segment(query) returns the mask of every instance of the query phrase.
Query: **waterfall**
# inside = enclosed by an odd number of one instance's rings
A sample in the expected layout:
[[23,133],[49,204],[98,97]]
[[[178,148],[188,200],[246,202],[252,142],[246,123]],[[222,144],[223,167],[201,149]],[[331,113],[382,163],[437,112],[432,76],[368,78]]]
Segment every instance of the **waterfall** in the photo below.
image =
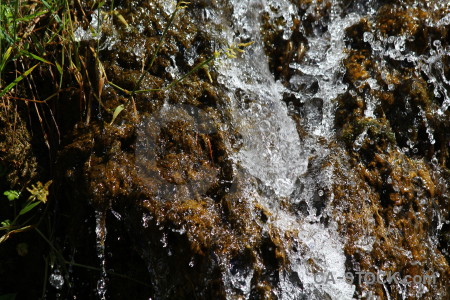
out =
[[[269,219],[262,229],[262,233],[272,234],[276,232],[281,236],[290,232],[291,243],[305,246],[305,252],[290,249],[287,253],[288,268],[280,273],[277,294],[280,299],[299,299],[306,296],[318,299],[327,295],[333,299],[351,299],[355,287],[344,282],[345,262],[342,240],[334,224],[322,225],[319,219],[329,212],[317,213],[312,200],[325,201],[324,189],[330,190],[331,169],[325,168],[319,172],[307,168],[315,154],[325,160],[329,154],[327,143],[333,141],[334,105],[331,101],[348,88],[342,81],[343,73],[342,60],[345,56],[343,38],[344,30],[359,19],[355,13],[342,18],[337,11],[340,7],[335,4],[330,10],[337,9],[331,17],[327,32],[311,36],[308,40],[310,46],[304,63],[293,63],[288,67],[301,72],[292,77],[288,87],[275,78],[269,67],[269,58],[264,49],[264,38],[261,32],[262,15],[267,14],[273,20],[280,18],[285,21],[283,39],[289,40],[294,18],[299,17],[294,6],[288,1],[271,1],[254,0],[222,2],[213,8],[206,8],[206,17],[200,21],[220,27],[220,31],[209,33],[220,43],[225,41],[230,44],[250,40],[256,43],[240,58],[222,62],[218,67],[218,81],[225,89],[231,101],[228,107],[233,117],[232,123],[242,137],[239,150],[233,156],[233,167],[244,174],[249,209],[254,212],[261,206],[270,213]],[[303,125],[307,126],[309,135],[300,138],[294,119],[289,115],[289,108],[282,96],[287,93],[293,94],[305,107]],[[232,298],[235,289],[240,289],[243,295],[250,295],[252,272],[242,270],[233,275],[227,271],[228,297]],[[311,265],[331,273],[340,279],[332,283],[326,283],[318,288]],[[300,82],[318,85],[317,92],[306,95],[294,89]],[[307,203],[308,214],[302,215],[281,206],[286,201],[291,205]],[[320,109],[312,103],[318,99],[322,102]],[[228,21],[229,27],[224,26],[224,19]],[[226,7],[221,11],[216,11],[221,7]],[[297,284],[301,281],[303,289]]]

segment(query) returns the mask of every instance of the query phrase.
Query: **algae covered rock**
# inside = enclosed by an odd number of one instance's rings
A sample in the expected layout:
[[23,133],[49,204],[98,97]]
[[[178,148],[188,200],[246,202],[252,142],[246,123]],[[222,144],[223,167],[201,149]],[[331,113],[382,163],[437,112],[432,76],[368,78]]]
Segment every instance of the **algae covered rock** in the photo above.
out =
[[[195,2],[180,14],[151,66],[147,58],[155,51],[173,6],[162,1],[125,1],[118,4],[118,12],[128,25],[111,15],[102,31],[97,62],[90,66],[98,73],[92,79],[101,83],[104,75],[110,81],[103,86],[101,101],[94,102],[90,122],[79,123],[66,136],[58,161],[60,181],[68,200],[59,207],[68,224],[58,233],[65,236],[66,249],[79,249],[72,259],[106,266],[103,276],[115,283],[120,280],[105,272],[108,268],[132,278],[140,275],[148,286],[135,295],[165,299],[290,299],[340,299],[375,295],[382,299],[422,298],[431,299],[435,293],[443,299],[449,294],[448,206],[450,101],[448,97],[448,7],[431,7],[424,1],[366,2],[358,1],[290,1],[272,2],[250,1],[251,11],[235,1]],[[328,272],[339,275],[385,272],[409,277],[439,274],[437,281],[406,284],[395,281],[374,284],[362,281],[316,284],[315,277]],[[198,71],[168,90],[159,90],[186,73],[221,47],[231,56],[239,41],[256,41],[242,58],[218,62]],[[76,285],[86,277],[92,295],[100,276],[75,271]],[[125,293],[127,287],[111,284],[110,293]],[[125,108],[114,120],[110,113],[123,104]],[[148,90],[134,94],[135,89]]]
[[[440,274],[442,281],[436,285],[425,284],[426,288],[443,297],[448,291],[448,245],[439,241],[447,229],[435,229],[433,224],[440,223],[441,218],[448,219],[448,194],[445,182],[448,182],[447,157],[448,134],[448,111],[442,101],[446,94],[439,94],[440,84],[433,80],[436,73],[422,70],[422,60],[426,69],[435,67],[431,56],[439,61],[446,61],[446,55],[439,52],[440,38],[447,36],[447,26],[439,26],[440,21],[445,15],[445,9],[406,8],[402,5],[390,4],[379,8],[373,18],[362,20],[348,29],[349,55],[345,60],[346,80],[350,86],[349,92],[338,98],[336,124],[349,155],[348,162],[336,168],[338,177],[343,176],[335,187],[340,199],[338,207],[347,207],[346,200],[358,206],[358,210],[353,210],[342,224],[349,231],[346,252],[353,267],[374,272],[378,270],[395,272],[400,269],[402,276],[429,275]],[[358,227],[370,228],[372,240],[365,238],[369,245],[356,245],[364,233],[354,230]],[[383,298],[387,292],[370,285],[361,285],[361,291],[370,292]],[[423,286],[416,285],[416,290],[408,288],[407,297],[423,297]],[[389,284],[389,296],[396,299],[403,293],[396,284]],[[345,179],[351,173],[351,186]]]

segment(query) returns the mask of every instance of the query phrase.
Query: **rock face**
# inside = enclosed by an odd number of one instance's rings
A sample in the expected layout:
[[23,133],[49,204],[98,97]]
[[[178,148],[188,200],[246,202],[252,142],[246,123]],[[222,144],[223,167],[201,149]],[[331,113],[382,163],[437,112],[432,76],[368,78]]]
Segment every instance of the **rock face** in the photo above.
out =
[[[78,124],[66,138],[58,160],[61,187],[67,194],[60,206],[63,216],[70,213],[59,233],[67,237],[67,249],[77,249],[74,259],[96,264],[147,283],[134,290],[136,298],[177,299],[347,299],[376,295],[381,299],[447,299],[450,293],[449,242],[449,144],[450,140],[449,51],[450,7],[437,1],[368,1],[249,1],[248,6],[231,1],[198,1],[179,14],[151,69],[146,72],[139,89],[159,88],[186,73],[197,63],[211,56],[216,45],[256,41],[242,57],[220,62],[210,67],[213,83],[202,69],[169,90],[140,93],[131,98],[111,85],[104,85],[101,104],[95,104],[89,124]],[[173,7],[164,1],[122,1],[119,12],[130,26],[126,28],[115,19],[104,20],[99,57],[109,81],[128,90],[133,90],[140,77],[146,56],[155,50],[161,33]],[[128,292],[129,286],[114,276],[74,272],[74,287],[88,285],[87,297],[97,293],[113,298]],[[402,278],[409,276],[417,281],[372,283],[365,278],[358,280],[362,272],[397,274]],[[316,276],[341,277],[350,274],[356,279],[351,283],[339,280],[317,284]],[[127,106],[113,123],[104,109],[114,110],[120,104]],[[96,281],[106,279],[109,284],[99,289]],[[423,282],[424,275],[437,276],[435,281]],[[91,67],[99,72],[98,64]]]

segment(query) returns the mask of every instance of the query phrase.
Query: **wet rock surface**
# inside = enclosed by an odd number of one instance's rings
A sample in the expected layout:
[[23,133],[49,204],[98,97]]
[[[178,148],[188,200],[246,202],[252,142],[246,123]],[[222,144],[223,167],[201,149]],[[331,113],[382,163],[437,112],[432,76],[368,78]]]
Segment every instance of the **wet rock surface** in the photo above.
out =
[[[446,299],[450,293],[448,206],[450,99],[447,94],[449,77],[448,6],[419,1],[372,2],[290,1],[274,2],[250,1],[259,16],[239,12],[240,6],[233,1],[197,2],[179,14],[151,68],[136,88],[147,56],[155,50],[165,24],[174,6],[161,2],[124,1],[116,3],[129,28],[112,16],[104,20],[99,57],[108,80],[127,90],[159,88],[189,71],[194,65],[212,55],[216,44],[227,43],[226,38],[256,40],[255,47],[265,55],[262,70],[274,75],[268,82],[252,81],[253,65],[246,65],[244,59],[262,60],[255,49],[231,66],[250,72],[246,83],[239,75],[229,74],[244,83],[239,91],[222,72],[228,65],[210,67],[213,84],[202,69],[170,90],[140,93],[131,99],[123,92],[106,83],[99,103],[92,104],[92,115],[89,122],[78,123],[64,138],[64,146],[58,157],[59,185],[65,200],[59,203],[61,241],[75,261],[92,265],[104,264],[107,268],[147,283],[149,288],[107,275],[106,296],[114,300],[134,289],[134,298],[178,299],[342,299],[375,295],[383,299]],[[314,275],[334,272],[335,278],[345,272],[358,272],[399,272],[401,277],[439,273],[436,283],[403,285],[395,282],[383,284],[353,283],[321,286],[314,283]],[[304,160],[305,167],[282,156],[274,160],[263,158],[265,153],[276,155],[288,153],[271,144],[276,138],[266,138],[270,132],[287,140],[284,130],[298,134],[287,151],[301,154],[288,156]],[[83,286],[88,297],[97,297],[99,273],[73,270],[74,291]],[[207,28],[200,21],[213,19],[219,7],[232,24],[223,24],[223,31],[209,33],[219,27],[216,23]],[[260,150],[261,161],[280,165],[256,168],[247,161],[252,149]],[[111,110],[124,103],[125,109],[111,125]],[[264,116],[272,116],[260,131],[253,128],[255,119],[265,120]],[[249,29],[256,24],[239,23],[236,16],[246,20],[255,17],[260,28]],[[244,84],[269,86],[261,95]],[[282,174],[289,178],[282,182],[260,173],[265,171],[273,175]],[[91,42],[81,41],[88,57]],[[92,58],[92,70],[99,75],[99,67]],[[278,102],[269,92],[281,94]],[[277,122],[282,114],[289,121]],[[100,80],[98,75],[91,78],[94,83]],[[284,103],[281,108],[271,102]],[[259,141],[249,138],[253,133]]]

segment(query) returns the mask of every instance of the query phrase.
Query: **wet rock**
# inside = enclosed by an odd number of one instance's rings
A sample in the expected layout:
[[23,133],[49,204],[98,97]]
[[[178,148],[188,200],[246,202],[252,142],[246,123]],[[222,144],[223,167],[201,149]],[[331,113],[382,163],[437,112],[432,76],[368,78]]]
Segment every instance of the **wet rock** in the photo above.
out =
[[[334,298],[333,292],[312,288],[304,274],[326,272],[326,252],[320,252],[325,246],[337,248],[339,238],[331,233],[335,225],[343,241],[347,272],[400,272],[402,276],[440,273],[439,282],[406,288],[394,283],[379,285],[355,283],[357,297],[373,293],[383,299],[420,296],[431,298],[433,293],[448,294],[449,278],[448,222],[449,114],[443,78],[448,78],[447,56],[438,50],[448,46],[446,26],[433,26],[445,15],[443,10],[433,10],[422,1],[419,8],[405,7],[408,1],[374,4],[375,14],[357,18],[343,19],[346,10],[368,12],[368,4],[346,2],[338,8],[329,1],[291,1],[299,18],[274,17],[267,11],[262,15],[260,32],[270,71],[285,86],[284,97],[299,134],[308,167],[305,174],[299,175],[291,194],[279,196],[272,186],[237,163],[234,154],[242,149],[242,128],[234,128],[226,88],[215,82],[209,83],[206,73],[199,72],[168,91],[138,93],[131,100],[125,92],[106,85],[99,113],[88,125],[80,124],[68,135],[60,157],[61,185],[70,192],[63,210],[74,215],[69,227],[75,227],[85,214],[107,213],[119,220],[106,222],[108,240],[124,237],[133,244],[122,246],[139,257],[133,260],[148,270],[151,297],[166,299],[212,298],[223,299],[230,297],[278,299],[285,284],[295,288],[300,297]],[[143,4],[146,10],[133,6],[134,2],[123,1],[120,12],[132,28],[104,30],[106,47],[99,53],[108,79],[126,90],[160,88],[212,53],[211,40],[189,18],[189,12],[180,16],[154,63],[136,87],[142,73],[168,18],[167,8],[155,2]],[[332,62],[328,51],[340,43],[346,47],[343,63]],[[88,249],[89,245],[71,228],[67,237],[75,248]],[[328,36],[332,19],[345,29],[343,41]],[[256,92],[235,106],[245,109],[259,102]],[[127,107],[111,125],[111,113],[121,103]],[[331,117],[327,114],[335,114],[329,133],[317,131]],[[312,234],[314,242],[307,244],[298,237],[303,233]],[[122,265],[113,259],[116,249],[110,247],[111,268]],[[340,70],[323,69],[314,73],[323,62]],[[201,1],[191,12],[207,8],[209,4]],[[284,223],[303,225],[296,232]],[[244,98],[245,91],[233,91],[237,99]],[[334,44],[321,43],[319,37],[328,37]],[[92,242],[96,234],[83,227]],[[90,249],[91,261],[97,259],[95,251]],[[111,44],[111,36],[124,43]],[[431,47],[439,35],[445,38]]]
[[[448,294],[449,267],[446,246],[430,241],[439,237],[443,232],[437,233],[434,228],[436,209],[441,218],[447,219],[448,193],[439,182],[448,180],[444,164],[435,165],[434,161],[447,161],[446,152],[441,150],[441,143],[449,143],[439,131],[448,129],[448,123],[437,113],[441,103],[433,94],[434,85],[430,84],[428,75],[415,72],[413,66],[401,63],[401,56],[404,50],[401,37],[428,35],[438,27],[426,30],[425,20],[435,13],[430,10],[406,8],[394,4],[380,7],[375,17],[375,23],[364,19],[347,31],[350,42],[349,55],[345,61],[347,81],[354,89],[338,99],[336,126],[341,133],[340,138],[345,142],[349,157],[349,161],[336,167],[337,174],[340,178],[335,185],[336,198],[347,216],[341,224],[348,239],[346,252],[354,267],[369,271],[386,270],[392,271],[401,269],[403,276],[438,272],[443,280],[435,286],[427,285],[434,293]],[[434,37],[428,36],[414,43],[406,43],[406,47],[417,53],[427,53],[430,43],[425,41]],[[387,292],[369,285],[362,285],[359,292],[370,291],[384,298]],[[388,286],[390,297],[396,299],[403,293],[396,284]],[[413,298],[420,294],[420,290],[408,289],[408,295]],[[362,238],[366,233],[356,228],[370,228],[367,236]],[[386,37],[377,42],[379,32]],[[347,201],[357,209],[350,211]],[[442,34],[446,35],[446,28],[441,26]],[[439,16],[431,22],[439,22]],[[397,49],[395,53],[388,49]],[[395,44],[390,48],[389,43]]]

